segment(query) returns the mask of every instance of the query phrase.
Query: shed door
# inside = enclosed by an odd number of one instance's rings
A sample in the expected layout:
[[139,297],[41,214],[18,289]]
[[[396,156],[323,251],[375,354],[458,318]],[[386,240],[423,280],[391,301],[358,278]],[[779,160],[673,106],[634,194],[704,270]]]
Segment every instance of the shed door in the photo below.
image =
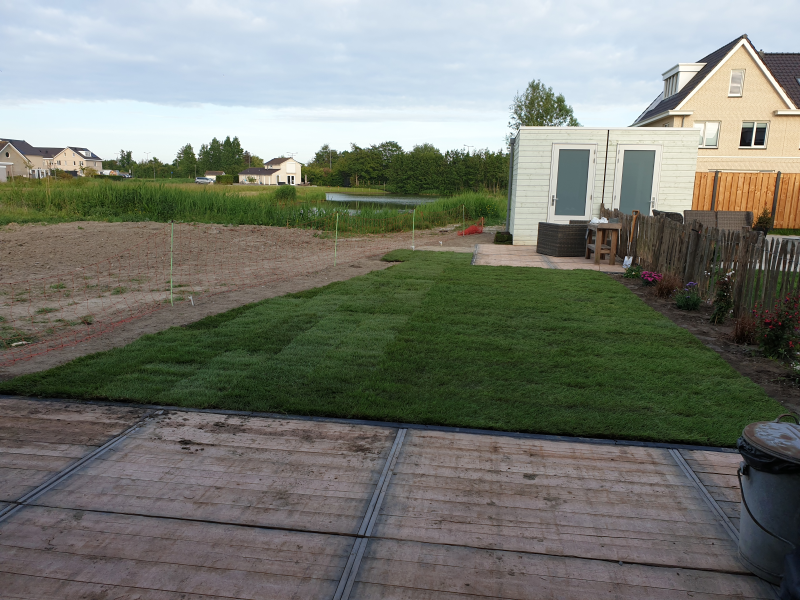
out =
[[548,205],[548,222],[567,223],[571,220],[585,220],[590,218],[591,210],[595,168],[595,145],[554,144],[551,167],[550,191]]
[[642,215],[650,215],[652,210],[658,207],[658,191],[660,175],[661,153],[661,145],[617,145],[617,152],[613,206],[626,214],[631,214],[632,210],[639,210]]

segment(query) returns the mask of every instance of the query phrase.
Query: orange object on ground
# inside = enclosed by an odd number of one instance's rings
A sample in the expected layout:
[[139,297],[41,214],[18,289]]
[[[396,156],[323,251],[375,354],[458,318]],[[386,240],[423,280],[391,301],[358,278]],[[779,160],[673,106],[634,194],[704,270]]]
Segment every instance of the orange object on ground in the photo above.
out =
[[468,227],[464,230],[457,233],[460,236],[475,234],[483,233],[483,224],[484,218],[482,217],[480,221],[475,224]]

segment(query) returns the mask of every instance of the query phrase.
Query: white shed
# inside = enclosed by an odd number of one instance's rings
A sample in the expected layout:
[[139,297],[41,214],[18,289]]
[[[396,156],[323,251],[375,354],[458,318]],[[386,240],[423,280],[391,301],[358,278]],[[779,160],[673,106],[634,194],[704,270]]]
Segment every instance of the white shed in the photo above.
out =
[[626,213],[636,210],[649,215],[653,209],[670,212],[681,212],[691,209],[698,152],[698,132],[691,128],[599,128],[577,127],[522,127],[512,142],[510,182],[508,197],[508,227],[515,245],[536,245],[539,222],[567,223],[571,220],[586,220],[599,215],[601,204],[610,209],[617,208]]

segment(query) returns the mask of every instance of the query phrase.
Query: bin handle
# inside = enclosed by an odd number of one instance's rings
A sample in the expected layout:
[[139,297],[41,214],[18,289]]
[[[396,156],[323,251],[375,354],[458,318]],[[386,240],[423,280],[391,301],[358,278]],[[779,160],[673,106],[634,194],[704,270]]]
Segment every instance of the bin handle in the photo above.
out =
[[784,413],[775,419],[774,423],[778,423],[785,417],[789,417],[793,419],[794,419],[795,423],[796,424],[800,425],[800,418],[797,416],[791,413]]
[[797,546],[793,543],[769,531],[756,519],[751,510],[750,510],[745,497],[744,490],[741,479],[744,469],[748,468],[745,463],[741,463],[739,468],[737,471],[737,476],[739,481],[742,499],[742,503],[751,519],[758,527],[768,535],[785,543],[791,547],[793,551],[797,550]]

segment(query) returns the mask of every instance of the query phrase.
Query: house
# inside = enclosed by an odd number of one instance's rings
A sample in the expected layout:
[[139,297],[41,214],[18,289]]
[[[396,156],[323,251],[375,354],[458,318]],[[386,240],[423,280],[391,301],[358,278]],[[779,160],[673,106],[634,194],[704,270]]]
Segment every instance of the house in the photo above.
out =
[[239,173],[239,183],[244,184],[273,185],[277,185],[276,174],[280,174],[280,169],[272,168],[266,168],[250,167]]
[[275,184],[279,185],[284,184],[294,185],[297,183],[301,183],[302,179],[301,173],[302,163],[299,162],[292,158],[279,157],[281,158],[274,158],[264,164],[264,169],[274,169],[277,171],[274,176]]
[[513,236],[513,245],[537,245],[539,222],[568,224],[571,220],[585,221],[599,216],[601,205],[630,214],[633,209],[650,216],[653,209],[669,212],[682,212],[691,209],[698,152],[696,130],[689,128],[663,128],[522,127],[511,141],[511,162],[508,198],[508,227]]
[[224,176],[226,172],[222,171],[206,171],[204,176],[209,179],[216,181],[217,176]]
[[800,173],[800,53],[767,53],[757,50],[747,36],[743,35],[694,63],[679,63],[663,73],[663,90],[632,125],[636,127],[691,127],[696,129],[699,143],[697,171],[782,172]]
[[15,140],[0,138],[0,156],[0,160],[11,163],[6,167],[7,175],[37,178],[47,176],[50,172],[52,159],[63,148],[34,147],[24,140]]
[[86,148],[78,147],[66,147],[55,154],[49,162],[49,168],[71,172],[74,174],[83,175],[84,169],[89,168],[93,169],[99,173],[102,169],[102,159],[91,151]]

